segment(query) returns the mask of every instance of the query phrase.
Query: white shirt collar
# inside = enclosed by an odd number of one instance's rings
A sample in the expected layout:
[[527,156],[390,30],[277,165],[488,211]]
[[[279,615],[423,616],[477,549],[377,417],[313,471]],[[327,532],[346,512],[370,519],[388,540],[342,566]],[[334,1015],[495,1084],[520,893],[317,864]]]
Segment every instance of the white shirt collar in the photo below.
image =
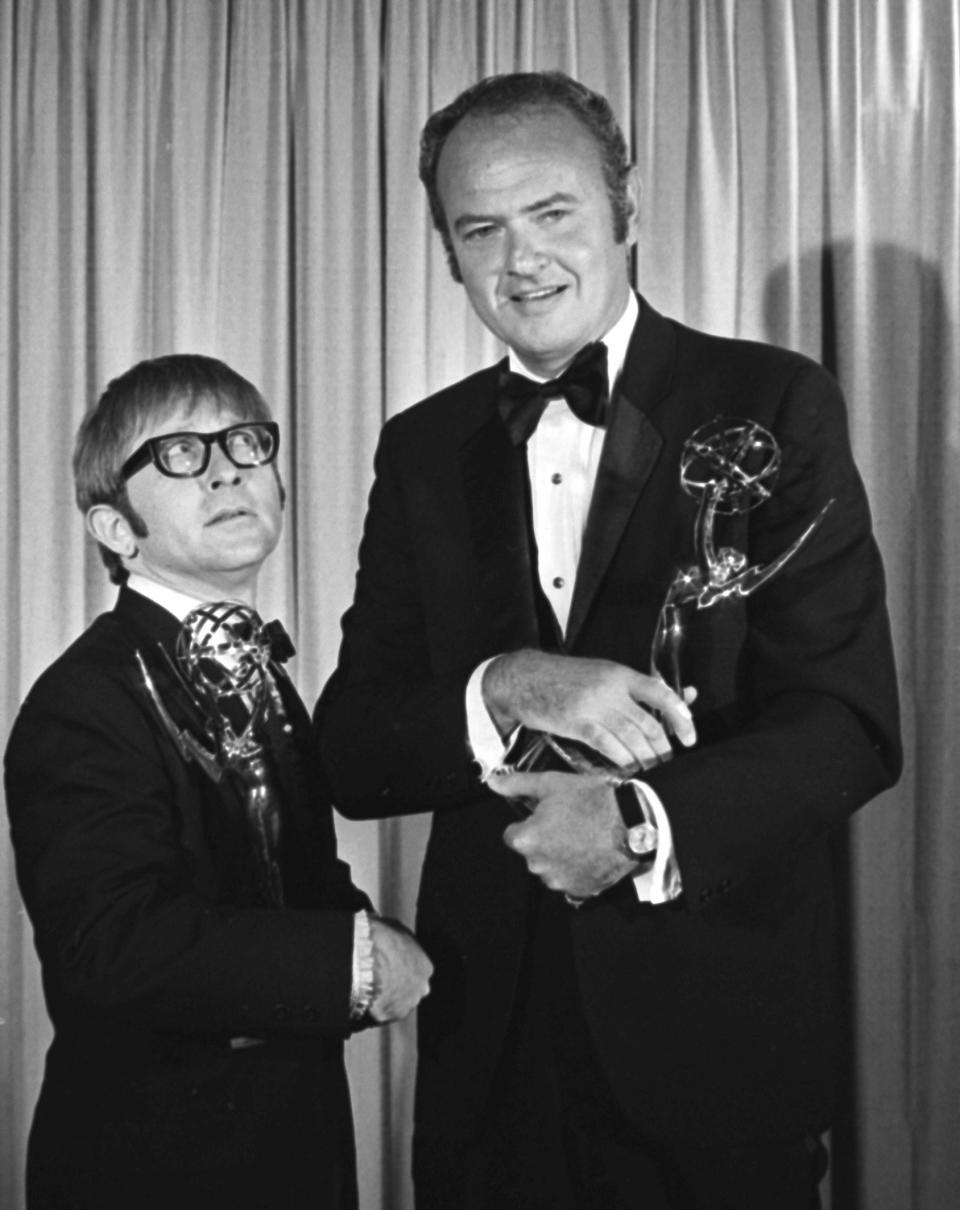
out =
[[[612,391],[623,369],[628,347],[639,312],[639,308],[636,296],[631,289],[623,313],[613,326],[601,339],[607,350],[608,382]],[[538,382],[544,382],[548,379],[529,370],[511,349],[509,351],[509,370],[522,374]]]
[[137,573],[130,573],[126,583],[127,587],[164,608],[182,622],[191,611],[204,602],[199,599]]

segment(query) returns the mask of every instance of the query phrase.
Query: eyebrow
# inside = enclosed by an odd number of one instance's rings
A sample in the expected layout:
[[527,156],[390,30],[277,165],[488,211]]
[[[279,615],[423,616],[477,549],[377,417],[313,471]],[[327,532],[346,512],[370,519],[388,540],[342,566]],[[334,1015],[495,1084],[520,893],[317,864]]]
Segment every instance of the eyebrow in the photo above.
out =
[[[533,202],[521,208],[521,215],[534,214],[551,208],[559,203],[568,204],[575,204],[578,199],[572,194],[565,192],[557,192],[547,197]],[[454,230],[458,231],[467,226],[497,221],[497,215],[467,213],[457,217],[453,225]]]

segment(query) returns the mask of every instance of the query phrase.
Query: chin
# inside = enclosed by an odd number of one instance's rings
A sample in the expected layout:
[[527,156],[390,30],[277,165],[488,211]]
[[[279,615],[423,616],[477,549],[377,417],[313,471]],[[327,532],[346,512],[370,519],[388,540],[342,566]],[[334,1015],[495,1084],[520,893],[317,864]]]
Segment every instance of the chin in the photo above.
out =
[[215,561],[215,565],[209,568],[210,573],[239,581],[256,577],[262,565],[274,548],[275,544],[259,544],[246,550],[235,550]]

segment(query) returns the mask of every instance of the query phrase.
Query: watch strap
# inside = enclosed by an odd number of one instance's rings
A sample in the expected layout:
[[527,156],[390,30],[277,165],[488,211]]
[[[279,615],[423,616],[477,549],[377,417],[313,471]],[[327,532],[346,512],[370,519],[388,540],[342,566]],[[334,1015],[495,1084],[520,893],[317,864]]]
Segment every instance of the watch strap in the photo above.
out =
[[625,780],[615,786],[614,791],[617,804],[621,817],[628,830],[633,827],[647,822],[637,789],[630,780]]

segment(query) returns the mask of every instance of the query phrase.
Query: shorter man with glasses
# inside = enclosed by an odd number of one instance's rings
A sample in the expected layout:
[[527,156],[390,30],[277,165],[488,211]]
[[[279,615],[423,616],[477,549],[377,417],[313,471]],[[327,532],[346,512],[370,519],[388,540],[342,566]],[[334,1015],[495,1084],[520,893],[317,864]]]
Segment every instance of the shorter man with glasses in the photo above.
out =
[[[54,1036],[31,1132],[27,1166],[28,1210],[251,1210],[357,1206],[353,1130],[342,1040],[362,1025],[404,1017],[426,993],[432,966],[409,932],[376,916],[337,856],[332,816],[302,703],[277,661],[292,650],[274,647],[252,608],[259,569],[280,538],[284,495],[276,465],[279,431],[257,389],[218,360],[177,354],[141,363],[111,383],[80,429],[74,459],[77,500],[119,591],[118,600],[39,679],[21,709],[6,752],[6,788],[19,882],[33,925]],[[227,683],[235,668],[217,659],[224,637],[258,675],[253,695],[205,695],[184,659],[185,617],[227,616],[200,658]]]

